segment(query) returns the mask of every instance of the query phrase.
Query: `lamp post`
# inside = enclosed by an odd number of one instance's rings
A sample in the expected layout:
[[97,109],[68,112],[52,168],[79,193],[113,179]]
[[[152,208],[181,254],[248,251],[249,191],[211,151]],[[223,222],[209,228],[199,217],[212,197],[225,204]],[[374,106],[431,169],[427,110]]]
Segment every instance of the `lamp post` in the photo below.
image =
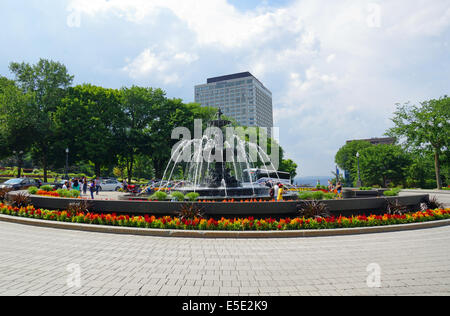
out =
[[25,153],[22,151],[18,152],[17,153],[14,149],[13,154],[16,156],[18,168],[18,178],[22,177],[21,176],[22,160],[22,155]]
[[68,177],[68,162],[69,148],[66,148],[65,153],[66,151],[66,159],[65,174],[65,178],[67,181]]
[[359,152],[357,152],[356,157],[357,157],[358,171],[358,177],[357,186],[358,188],[362,186],[362,184],[360,172],[360,159],[359,161],[360,156]]

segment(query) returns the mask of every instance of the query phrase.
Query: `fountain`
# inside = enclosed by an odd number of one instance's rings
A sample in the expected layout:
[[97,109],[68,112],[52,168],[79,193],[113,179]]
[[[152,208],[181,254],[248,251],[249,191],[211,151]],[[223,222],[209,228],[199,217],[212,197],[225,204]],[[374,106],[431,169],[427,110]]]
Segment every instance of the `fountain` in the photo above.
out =
[[182,141],[174,151],[165,171],[162,179],[166,184],[158,190],[168,189],[168,185],[176,180],[173,173],[183,170],[181,183],[169,189],[187,194],[186,193],[194,192],[199,194],[201,199],[216,199],[231,198],[242,199],[269,198],[270,187],[263,184],[255,183],[252,173],[254,159],[250,159],[250,147],[262,163],[269,163],[270,166],[265,165],[266,170],[276,171],[268,156],[259,145],[241,139],[234,131],[231,135],[227,133],[227,139],[224,139],[225,129],[231,125],[230,121],[222,119],[223,112],[219,109],[217,115],[217,119],[209,122],[205,135],[200,139]]

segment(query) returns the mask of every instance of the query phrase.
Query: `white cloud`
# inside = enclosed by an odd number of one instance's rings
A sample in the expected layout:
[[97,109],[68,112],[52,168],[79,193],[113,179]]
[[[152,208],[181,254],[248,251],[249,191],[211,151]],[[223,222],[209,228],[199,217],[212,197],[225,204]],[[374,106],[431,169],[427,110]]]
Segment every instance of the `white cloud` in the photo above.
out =
[[[381,136],[389,123],[386,119],[391,115],[395,103],[437,97],[436,76],[443,67],[436,64],[435,56],[450,49],[441,42],[447,42],[450,23],[450,4],[448,0],[436,0],[432,3],[421,0],[365,0],[357,1],[293,0],[283,7],[262,7],[255,10],[240,11],[225,0],[71,0],[68,9],[72,12],[79,12],[88,18],[103,19],[114,16],[145,27],[159,16],[164,16],[164,25],[154,25],[151,32],[166,31],[169,24],[175,23],[177,28],[155,43],[146,38],[139,38],[147,48],[131,57],[123,68],[127,75],[136,80],[146,80],[153,78],[167,85],[179,84],[188,87],[183,92],[191,102],[193,94],[193,86],[199,82],[187,81],[186,73],[197,73],[196,80],[212,74],[250,70],[273,92],[276,125],[281,126],[281,140],[288,153],[303,167],[302,173],[309,175],[327,173],[334,159],[330,153],[334,152],[350,138]],[[422,84],[427,77],[430,85]],[[419,72],[430,69],[425,75]]]
[[184,52],[172,53],[168,52],[157,54],[150,49],[145,49],[141,54],[131,61],[128,59],[128,64],[122,69],[131,77],[135,79],[142,79],[153,75],[157,77],[165,84],[173,84],[179,82],[180,78],[179,74],[179,70],[183,67],[192,63],[198,60],[198,56]]

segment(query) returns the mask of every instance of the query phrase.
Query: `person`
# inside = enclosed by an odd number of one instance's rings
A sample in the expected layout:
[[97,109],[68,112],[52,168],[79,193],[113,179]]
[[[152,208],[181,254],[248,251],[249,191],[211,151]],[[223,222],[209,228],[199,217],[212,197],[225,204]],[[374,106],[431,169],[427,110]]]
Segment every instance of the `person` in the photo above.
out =
[[86,195],[88,186],[88,182],[86,177],[84,177],[83,182],[83,194]]
[[95,180],[94,184],[95,183],[96,196],[97,195],[99,195],[100,184],[100,180],[98,176]]
[[277,196],[277,200],[278,202],[283,201],[284,186],[280,183],[279,186],[278,194]]
[[91,195],[91,198],[94,199],[94,193],[96,190],[95,180],[92,180],[89,186],[90,191]]
[[128,184],[125,178],[123,181],[123,190],[127,191],[128,187]]
[[278,183],[274,185],[273,190],[273,194],[275,195],[273,195],[275,199],[277,199],[279,191],[280,186],[279,188],[280,183]]
[[336,188],[336,190],[338,194],[339,198],[343,197],[342,196],[342,188],[343,190],[342,183],[340,182],[338,182]]
[[66,181],[63,186],[62,189],[68,190],[68,186],[69,186],[68,182]]
[[328,191],[331,191],[329,192],[333,191],[333,185],[331,181],[329,179],[328,184]]
[[78,191],[80,191],[80,185],[78,179],[76,178],[73,183],[72,189]]

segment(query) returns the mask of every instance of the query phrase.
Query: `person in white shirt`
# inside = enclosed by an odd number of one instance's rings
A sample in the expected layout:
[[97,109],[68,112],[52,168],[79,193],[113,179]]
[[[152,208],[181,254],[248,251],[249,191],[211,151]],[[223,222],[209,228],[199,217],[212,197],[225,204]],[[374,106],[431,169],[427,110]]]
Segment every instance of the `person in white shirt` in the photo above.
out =
[[277,199],[279,191],[279,184],[277,183],[276,182],[273,188],[274,194],[274,198]]

